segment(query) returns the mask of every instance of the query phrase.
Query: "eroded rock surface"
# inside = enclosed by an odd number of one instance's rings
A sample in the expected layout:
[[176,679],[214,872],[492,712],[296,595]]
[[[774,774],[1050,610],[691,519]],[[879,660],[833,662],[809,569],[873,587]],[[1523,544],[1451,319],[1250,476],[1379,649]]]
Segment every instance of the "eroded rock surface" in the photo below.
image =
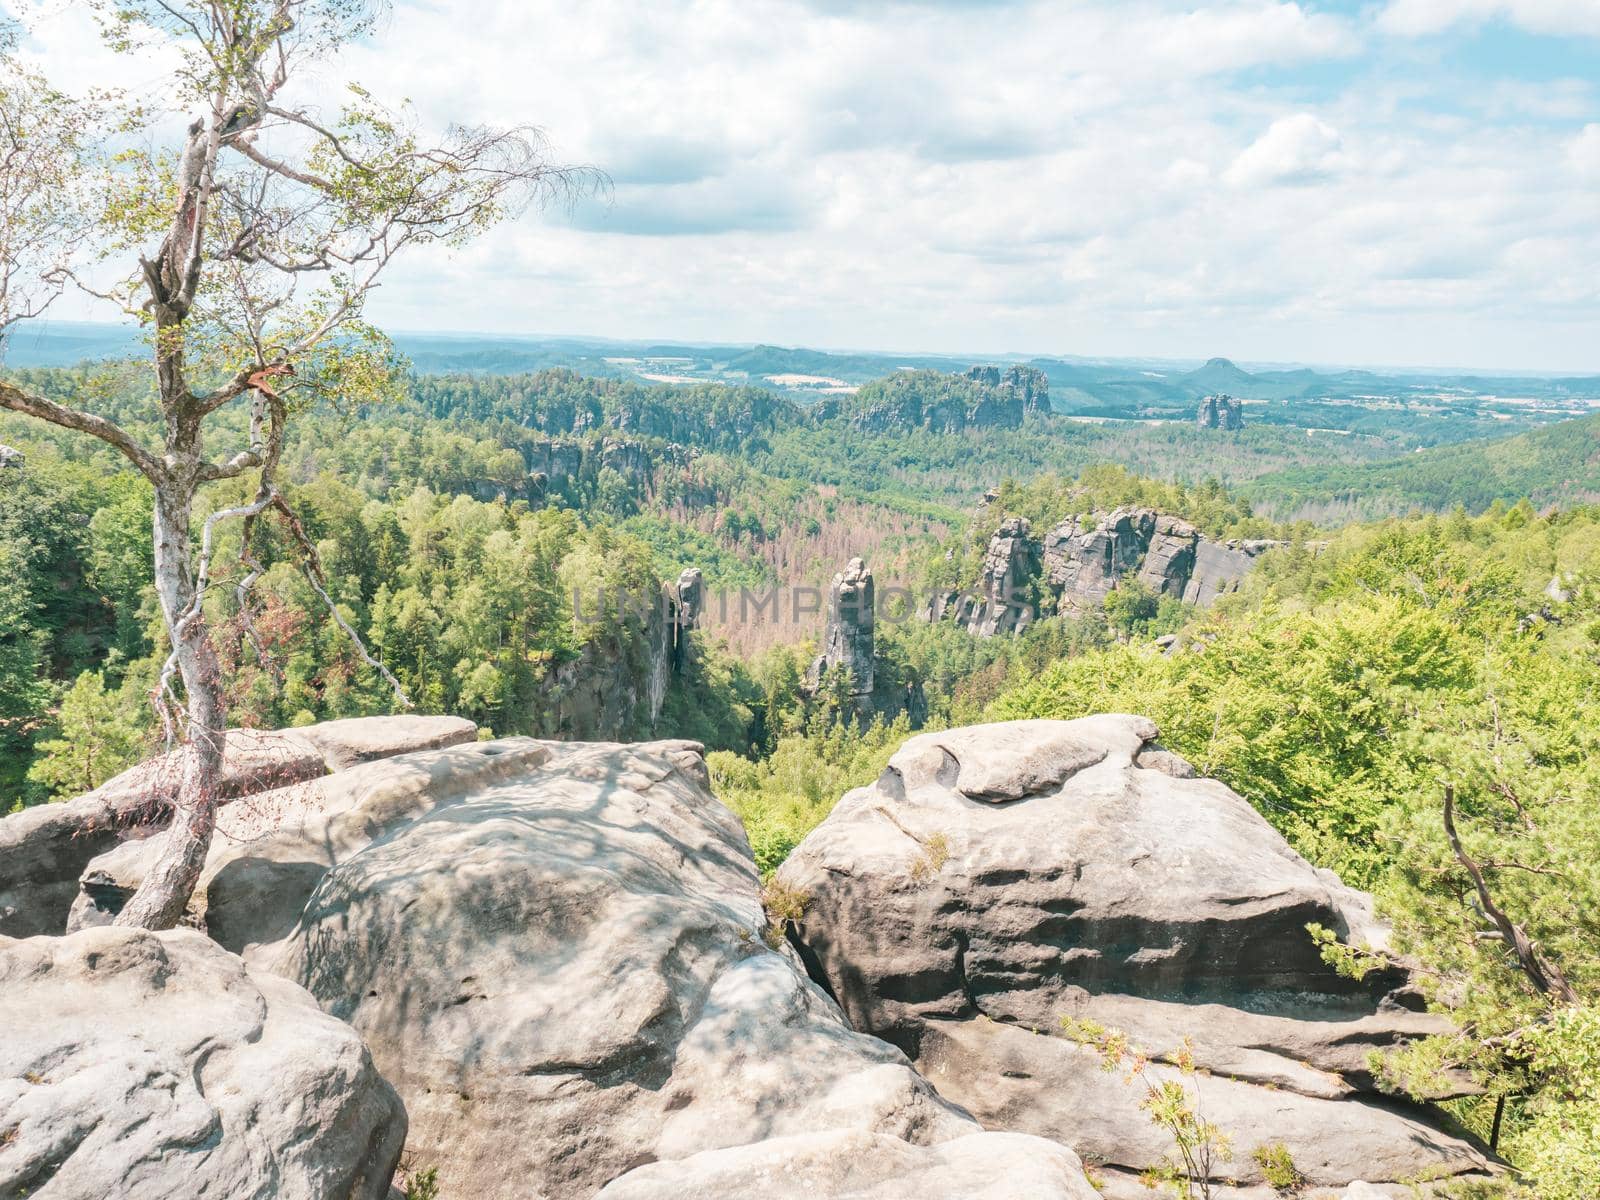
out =
[[[437,1167],[445,1196],[587,1198],[609,1183],[656,1187],[627,1177],[642,1166],[677,1182],[630,1195],[712,1195],[742,1154],[833,1171],[838,1179],[876,1186],[883,1161],[913,1161],[928,1187],[918,1200],[958,1200],[976,1162],[1056,1183],[1035,1195],[1082,1198],[1080,1171],[1049,1141],[991,1136],[920,1077],[896,1048],[850,1029],[837,1008],[786,954],[769,950],[752,855],[738,821],[710,795],[701,748],[694,743],[580,744],[509,739],[396,758],[227,808],[190,916],[252,965],[304,984],[328,1012],[351,1023],[408,1106],[413,1159]],[[123,847],[95,867],[131,888],[142,870],[137,848]],[[251,827],[252,809],[272,819]]]
[[[129,837],[142,838],[163,829],[169,817],[168,806],[179,781],[178,759],[168,756],[137,765],[84,796],[57,804],[42,805],[0,819],[0,935],[17,937],[62,933],[88,863]],[[477,726],[461,717],[396,716],[349,719],[285,731],[229,730],[218,794],[224,802],[311,780],[364,761],[472,741]]]
[[304,989],[272,974],[253,970],[197,932],[96,929],[64,937],[0,938],[0,983],[6,1032],[0,1040],[0,1196],[63,1200],[166,1200],[180,1196],[213,1196],[241,1200],[375,1200],[386,1195],[407,1134],[405,1112],[353,1029],[322,1012]]
[[1422,1111],[1397,1108],[1367,1093],[1367,1051],[1443,1028],[1439,1019],[1422,1012],[1402,972],[1351,982],[1326,966],[1304,927],[1314,921],[1352,938],[1383,944],[1368,898],[1303,860],[1243,799],[1159,746],[1155,725],[1137,716],[1102,716],[1073,721],[1025,721],[921,735],[904,744],[875,786],[849,793],[781,868],[778,881],[810,896],[794,940],[809,968],[837,997],[854,1027],[899,1044],[942,1092],[990,1127],[1057,1138],[1106,1171],[1109,1194],[1141,1195],[1136,1175],[1170,1151],[1137,1103],[1143,1093],[1097,1068],[1093,1053],[1063,1036],[1062,1019],[1071,1017],[1126,1029],[1134,1045],[1160,1059],[1193,1039],[1207,1117],[1234,1135],[1235,1153],[1223,1177],[1246,1187],[1264,1186],[1250,1153],[1259,1145],[1282,1141],[1314,1186],[1335,1189],[1359,1180],[1386,1184],[1421,1174],[1471,1175],[1492,1169],[1478,1149],[1432,1125]]

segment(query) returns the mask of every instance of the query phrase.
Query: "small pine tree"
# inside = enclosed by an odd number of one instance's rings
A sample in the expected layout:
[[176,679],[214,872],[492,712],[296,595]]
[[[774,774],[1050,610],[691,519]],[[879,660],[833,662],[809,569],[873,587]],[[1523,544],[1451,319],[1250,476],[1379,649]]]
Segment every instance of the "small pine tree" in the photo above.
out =
[[141,734],[122,697],[106,691],[100,673],[84,671],[64,695],[56,717],[58,736],[38,744],[38,758],[29,772],[29,779],[46,786],[57,799],[91,791],[139,759]]

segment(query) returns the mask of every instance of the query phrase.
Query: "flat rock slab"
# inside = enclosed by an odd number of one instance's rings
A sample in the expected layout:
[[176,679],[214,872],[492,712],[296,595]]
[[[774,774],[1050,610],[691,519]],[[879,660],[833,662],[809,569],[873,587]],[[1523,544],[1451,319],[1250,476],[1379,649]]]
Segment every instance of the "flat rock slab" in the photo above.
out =
[[747,1200],[754,1196],[767,1200],[1100,1200],[1100,1194],[1089,1183],[1076,1156],[1063,1147],[1016,1134],[977,1133],[926,1148],[881,1135],[852,1131],[775,1139],[750,1146],[706,1152],[681,1161],[644,1166],[602,1189],[597,1200]]
[[373,1200],[386,1196],[406,1135],[406,1116],[397,1094],[379,1075],[358,1036],[346,1025],[322,1013],[304,989],[271,974],[256,972],[197,932],[99,929],[59,938],[0,939],[0,986],[7,1030],[0,1042],[0,1196],[59,1200],[167,1200],[179,1196],[213,1196],[241,1200]]
[[1245,1150],[1224,1177],[1249,1187],[1262,1182],[1247,1152],[1258,1143],[1283,1142],[1318,1186],[1342,1187],[1362,1178],[1384,1185],[1422,1173],[1478,1175],[1495,1169],[1476,1148],[1433,1127],[1423,1112],[1392,1109],[1370,1096],[1369,1052],[1449,1028],[1424,1011],[1403,970],[1351,981],[1327,966],[1305,928],[1313,921],[1351,939],[1381,945],[1387,936],[1367,897],[1303,860],[1246,801],[1160,746],[1155,725],[1143,717],[1112,715],[1069,721],[1023,721],[918,735],[901,746],[876,784],[847,795],[782,865],[777,880],[809,898],[791,938],[811,973],[838,999],[853,1026],[898,1044],[947,1097],[968,1108],[985,1126],[1055,1137],[1093,1161],[1136,1174],[1170,1153],[1139,1106],[1142,1093],[1100,1073],[1090,1053],[1065,1039],[1061,1022],[1068,1017],[1123,1029],[1140,1052],[1171,1056],[1189,1039],[1215,1101],[1206,1110]]

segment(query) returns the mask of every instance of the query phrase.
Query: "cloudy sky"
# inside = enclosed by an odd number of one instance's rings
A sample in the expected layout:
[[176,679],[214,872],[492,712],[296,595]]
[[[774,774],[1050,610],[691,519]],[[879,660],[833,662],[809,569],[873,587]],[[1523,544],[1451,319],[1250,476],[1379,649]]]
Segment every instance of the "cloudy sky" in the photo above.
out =
[[[1092,0],[901,2],[858,0],[410,0],[397,4],[379,36],[335,64],[385,98],[408,98],[425,120],[540,124],[561,160],[598,165],[614,182],[609,197],[523,217],[463,253],[414,258],[387,282],[373,311],[392,329],[548,333],[985,353],[1235,357],[1239,360],[1600,370],[1600,0]],[[56,4],[35,22],[30,51],[59,73],[84,78],[98,71],[79,6]]]

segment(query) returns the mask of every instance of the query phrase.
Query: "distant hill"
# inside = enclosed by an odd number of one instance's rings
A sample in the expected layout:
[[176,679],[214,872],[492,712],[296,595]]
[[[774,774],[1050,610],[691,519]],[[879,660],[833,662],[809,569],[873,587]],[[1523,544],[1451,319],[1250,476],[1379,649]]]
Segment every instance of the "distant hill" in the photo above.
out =
[[1248,397],[1255,397],[1258,383],[1257,377],[1243,370],[1226,358],[1212,358],[1200,368],[1179,377],[1178,384],[1195,391],[1197,396],[1224,393]]
[[1460,505],[1475,513],[1498,501],[1514,502],[1526,496],[1537,505],[1600,501],[1600,413],[1507,437],[1474,441],[1422,450],[1398,459],[1359,466],[1302,467],[1265,475],[1243,487],[1252,500],[1280,517],[1324,505],[1366,515],[1401,513],[1414,509],[1445,511]]

